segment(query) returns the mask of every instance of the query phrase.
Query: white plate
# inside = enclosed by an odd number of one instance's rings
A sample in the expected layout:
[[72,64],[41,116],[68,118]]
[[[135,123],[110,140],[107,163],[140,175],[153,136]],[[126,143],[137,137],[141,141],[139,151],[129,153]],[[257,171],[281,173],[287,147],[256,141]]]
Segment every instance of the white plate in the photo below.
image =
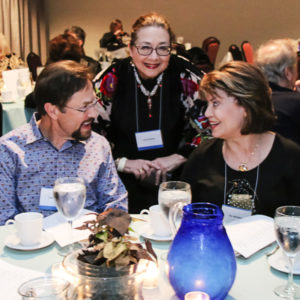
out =
[[142,229],[145,229],[139,234],[143,237],[154,241],[171,241],[173,239],[172,236],[173,235],[163,236],[159,236],[154,234],[149,226],[146,226]]
[[54,242],[54,240],[51,234],[50,234],[45,231],[42,232],[42,237],[41,242],[35,245],[29,246],[24,246],[21,244],[19,239],[16,234],[13,234],[7,237],[5,241],[5,245],[10,248],[17,250],[27,251],[40,249],[48,246]]
[[[289,273],[289,269],[288,260],[286,256],[280,248],[278,251],[277,251],[272,255],[268,257],[268,263],[269,263],[271,267],[282,272]],[[296,257],[294,267],[293,274],[296,275],[300,275],[300,256],[299,253]]]

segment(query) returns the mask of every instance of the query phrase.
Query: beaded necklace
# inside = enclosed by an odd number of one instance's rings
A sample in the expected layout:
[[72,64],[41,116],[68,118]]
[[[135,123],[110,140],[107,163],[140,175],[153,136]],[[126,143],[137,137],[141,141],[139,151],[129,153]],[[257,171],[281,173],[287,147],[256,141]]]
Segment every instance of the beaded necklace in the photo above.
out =
[[137,72],[136,68],[134,64],[132,64],[132,65],[134,72],[135,78],[142,93],[147,97],[148,113],[149,118],[152,118],[152,101],[151,97],[152,97],[156,94],[158,87],[162,87],[162,84],[161,84],[163,77],[163,73],[162,73],[158,76],[156,84],[151,91],[147,90],[142,83]]

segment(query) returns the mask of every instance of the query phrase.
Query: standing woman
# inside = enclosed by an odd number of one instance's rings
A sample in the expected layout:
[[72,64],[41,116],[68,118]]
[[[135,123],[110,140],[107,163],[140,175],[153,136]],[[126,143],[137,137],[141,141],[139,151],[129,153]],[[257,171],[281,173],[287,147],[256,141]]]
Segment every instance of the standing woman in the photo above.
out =
[[296,143],[270,131],[272,127],[275,117],[270,96],[271,92],[266,79],[261,71],[255,66],[242,62],[234,61],[224,65],[218,70],[206,74],[201,82],[200,93],[208,104],[205,114],[209,121],[214,139],[203,142],[192,154],[185,166],[181,179],[191,184],[193,202],[212,202],[222,207],[227,221],[253,214],[263,214],[273,217],[277,207],[290,204],[300,205],[300,189],[299,185],[300,171],[300,148]]
[[94,80],[96,92],[103,105],[103,109],[100,113],[99,122],[93,130],[104,133],[111,143],[116,164],[119,174],[129,193],[129,212],[134,213],[157,203],[158,182],[162,179],[166,179],[168,173],[175,173],[186,160],[186,145],[185,140],[189,125],[188,113],[193,106],[198,94],[197,89],[200,78],[198,70],[185,60],[170,54],[173,37],[170,26],[165,18],[155,13],[151,13],[137,19],[132,28],[130,46],[129,44],[130,57],[116,62],[108,69],[98,75]]

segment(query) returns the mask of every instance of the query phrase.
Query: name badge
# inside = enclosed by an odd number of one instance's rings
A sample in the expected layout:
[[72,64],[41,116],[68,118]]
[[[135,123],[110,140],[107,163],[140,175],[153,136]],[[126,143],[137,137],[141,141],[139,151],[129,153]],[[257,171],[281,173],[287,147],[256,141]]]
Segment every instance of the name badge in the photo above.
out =
[[250,210],[234,207],[226,205],[222,205],[222,210],[224,214],[223,222],[226,224],[239,219],[252,215],[252,211]]
[[48,188],[42,187],[41,190],[40,197],[40,201],[39,205],[40,209],[47,210],[57,210],[55,203],[53,192],[53,188]]
[[141,151],[159,148],[163,148],[163,143],[162,139],[161,130],[153,130],[149,131],[137,132],[135,133],[137,145],[139,151]]

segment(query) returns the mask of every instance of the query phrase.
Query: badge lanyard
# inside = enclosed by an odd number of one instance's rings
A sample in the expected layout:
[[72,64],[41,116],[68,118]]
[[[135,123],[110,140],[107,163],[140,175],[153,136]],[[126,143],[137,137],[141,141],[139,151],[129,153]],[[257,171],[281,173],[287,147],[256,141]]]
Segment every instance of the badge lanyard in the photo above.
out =
[[141,151],[154,149],[163,148],[163,143],[161,131],[162,113],[162,87],[160,90],[160,94],[159,99],[160,97],[159,110],[159,128],[154,130],[140,131],[139,124],[138,103],[138,99],[137,82],[135,82],[135,94],[136,116],[136,130],[135,134],[138,151]]
[[[259,173],[260,169],[259,164],[256,169],[256,180],[255,185],[253,198],[252,205],[252,213],[255,213],[255,200],[257,197],[257,192],[256,194],[259,178]],[[224,205],[226,205],[226,201],[227,183],[227,178],[228,180],[227,171],[227,165],[225,161],[224,174],[225,174],[224,187]]]

